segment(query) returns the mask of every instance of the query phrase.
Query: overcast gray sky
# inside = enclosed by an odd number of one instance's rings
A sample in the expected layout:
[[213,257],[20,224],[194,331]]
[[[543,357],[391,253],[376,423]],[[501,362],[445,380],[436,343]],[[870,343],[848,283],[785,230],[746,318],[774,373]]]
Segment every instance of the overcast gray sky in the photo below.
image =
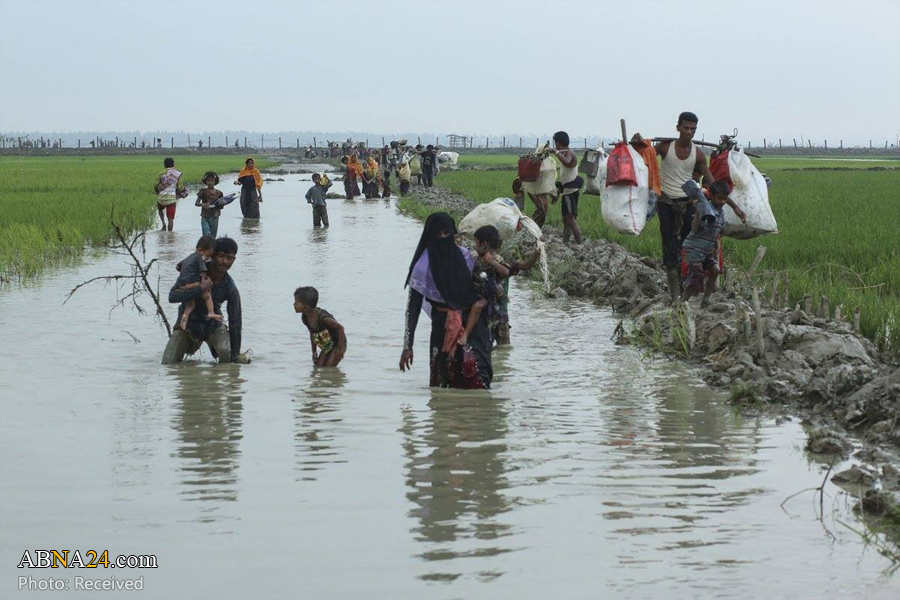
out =
[[304,2],[0,0],[4,25],[0,40],[0,131],[151,130],[325,130],[454,132],[498,135],[568,130],[573,136],[617,134],[619,117],[628,120],[629,130],[655,135],[672,133],[678,112],[689,109],[700,115],[700,130],[708,139],[737,126],[743,140],[808,137],[858,143],[894,141],[900,129],[900,1],[771,1],[461,2]]

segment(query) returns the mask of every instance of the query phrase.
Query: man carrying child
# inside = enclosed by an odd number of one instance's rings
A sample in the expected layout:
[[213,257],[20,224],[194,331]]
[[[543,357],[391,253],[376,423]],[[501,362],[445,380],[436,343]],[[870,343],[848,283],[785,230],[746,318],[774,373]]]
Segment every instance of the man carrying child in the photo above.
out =
[[195,353],[204,342],[208,345],[213,355],[221,363],[250,362],[241,352],[242,313],[240,295],[234,280],[228,273],[236,258],[238,245],[232,238],[223,237],[216,239],[214,258],[208,268],[208,278],[201,282],[199,287],[187,289],[173,288],[169,294],[169,302],[180,303],[201,298],[204,292],[208,291],[212,298],[215,314],[222,315],[221,304],[227,304],[228,321],[227,328],[221,320],[207,319],[203,311],[193,310],[184,329],[180,325],[184,306],[180,307],[176,326],[167,344],[162,357],[162,364],[180,363],[186,355]]
[[[203,235],[199,240],[196,246],[196,251],[176,265],[179,275],[174,285],[173,290],[185,291],[201,287],[205,282],[208,288],[208,268],[207,264],[215,253],[216,239],[208,235]],[[191,299],[183,302],[180,313],[179,327],[185,328],[194,309],[199,299]],[[208,290],[201,290],[201,298],[204,302],[207,310],[206,318],[220,321],[223,317],[215,312],[212,298]]]
[[[679,115],[676,127],[679,136],[676,140],[663,142],[656,146],[656,152],[662,159],[660,169],[661,187],[658,208],[663,255],[663,264],[666,270],[669,292],[673,302],[679,298],[679,272],[682,243],[691,231],[694,212],[693,203],[685,194],[681,186],[686,182],[692,180],[695,169],[702,175],[704,185],[711,185],[715,180],[709,170],[705,155],[692,141],[697,129],[698,118],[693,112],[684,112]],[[746,219],[745,214],[729,199],[727,202],[742,221]]]

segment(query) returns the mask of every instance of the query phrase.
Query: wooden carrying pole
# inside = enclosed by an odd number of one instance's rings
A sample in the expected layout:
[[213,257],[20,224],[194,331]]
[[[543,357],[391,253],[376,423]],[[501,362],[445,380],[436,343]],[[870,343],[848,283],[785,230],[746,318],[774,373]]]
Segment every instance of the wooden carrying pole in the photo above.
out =
[[628,141],[626,131],[626,126],[625,121],[624,119],[620,119],[620,123],[623,143],[627,143]]

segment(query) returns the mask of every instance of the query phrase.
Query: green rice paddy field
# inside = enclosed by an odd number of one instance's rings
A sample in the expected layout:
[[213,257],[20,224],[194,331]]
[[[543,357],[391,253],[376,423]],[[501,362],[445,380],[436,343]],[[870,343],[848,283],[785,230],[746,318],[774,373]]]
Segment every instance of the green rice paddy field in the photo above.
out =
[[[141,230],[153,226],[156,217],[154,184],[164,165],[160,156],[86,157],[65,156],[61,157],[0,157],[0,279],[24,279],[36,275],[47,266],[81,255],[86,245],[104,245],[111,236],[110,212],[114,207],[117,221],[129,231]],[[210,169],[221,174],[240,169],[243,161],[240,156],[175,156],[176,167],[183,172],[183,182],[198,185],[203,174]],[[273,163],[260,159],[257,166],[264,167]]]
[[[757,167],[773,179],[770,201],[779,225],[779,233],[744,241],[725,239],[726,260],[732,265],[749,266],[760,244],[768,247],[761,268],[772,281],[776,270],[789,275],[791,301],[801,301],[806,294],[813,296],[817,305],[822,294],[830,300],[832,310],[841,303],[844,316],[861,309],[861,331],[884,349],[900,354],[900,161],[824,160],[804,158],[753,159]],[[435,179],[437,184],[482,203],[511,195],[510,185],[514,175],[516,156],[465,155],[460,157],[461,165],[509,166],[509,171],[444,171]],[[599,197],[582,195],[579,207],[579,223],[586,237],[605,237],[637,253],[657,257],[662,254],[657,219],[651,221],[639,237],[625,236],[609,229],[601,217]],[[552,205],[548,223],[561,226],[558,205]],[[528,201],[525,212],[532,213],[533,205]],[[835,167],[841,170],[818,170]]]

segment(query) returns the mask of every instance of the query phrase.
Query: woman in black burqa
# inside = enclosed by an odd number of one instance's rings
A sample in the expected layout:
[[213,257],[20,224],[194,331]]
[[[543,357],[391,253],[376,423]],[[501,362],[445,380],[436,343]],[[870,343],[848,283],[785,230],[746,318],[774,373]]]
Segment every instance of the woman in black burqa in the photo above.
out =
[[431,317],[432,321],[429,350],[430,358],[430,386],[469,389],[489,388],[493,376],[491,360],[492,341],[486,317],[482,311],[487,302],[476,293],[472,278],[475,256],[467,249],[456,244],[455,237],[457,230],[454,220],[446,212],[432,213],[426,220],[423,232],[411,263],[406,283],[410,288],[407,307],[404,346],[400,361],[401,372],[412,367],[413,359],[413,342],[420,311],[424,309]]

